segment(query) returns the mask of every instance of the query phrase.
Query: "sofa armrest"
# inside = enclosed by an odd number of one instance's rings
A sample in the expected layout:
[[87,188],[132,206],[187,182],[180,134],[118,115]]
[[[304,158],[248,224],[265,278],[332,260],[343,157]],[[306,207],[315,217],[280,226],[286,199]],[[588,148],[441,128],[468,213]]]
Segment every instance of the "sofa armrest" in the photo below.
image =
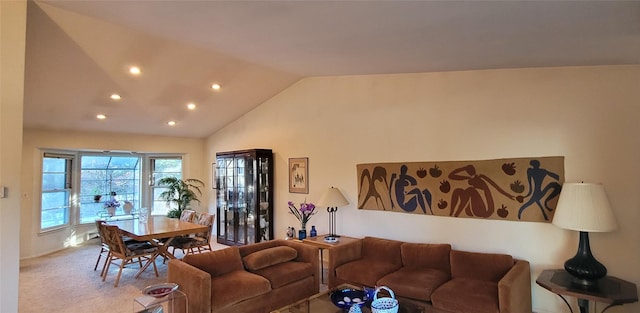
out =
[[297,250],[298,254],[295,261],[310,263],[312,264],[312,268],[317,269],[314,273],[314,285],[316,288],[316,293],[319,293],[320,281],[319,272],[320,268],[319,251],[317,247],[294,241],[288,240],[283,240],[280,244],[291,247]]
[[187,295],[188,303],[188,312],[211,312],[211,278],[210,274],[180,260],[171,260],[168,264],[168,282],[176,283],[179,285],[179,289]]
[[337,284],[336,279],[336,274],[335,269],[340,266],[349,262],[357,260],[362,258],[362,248],[363,240],[359,238],[358,240],[344,244],[335,246],[330,249],[328,260],[328,275],[327,275],[329,287],[330,288],[336,287]]
[[499,307],[501,313],[509,313],[532,312],[531,280],[530,265],[528,261],[520,260],[515,260],[514,265],[498,283],[498,289]]

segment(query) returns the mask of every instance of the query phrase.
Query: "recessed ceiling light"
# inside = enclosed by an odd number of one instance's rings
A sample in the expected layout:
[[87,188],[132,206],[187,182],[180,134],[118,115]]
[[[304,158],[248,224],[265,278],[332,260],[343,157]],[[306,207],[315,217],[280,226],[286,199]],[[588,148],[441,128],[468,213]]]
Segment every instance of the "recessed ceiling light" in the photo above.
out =
[[122,97],[118,94],[113,94],[109,97],[113,100],[120,100],[121,98]]
[[96,117],[96,118],[101,120],[106,119],[106,116],[103,114],[98,114]]
[[189,110],[194,110],[196,107],[197,106],[193,103],[189,103],[188,102],[187,107]]
[[140,68],[136,66],[132,66],[129,68],[129,72],[134,75],[139,75],[141,72]]
[[214,90],[216,90],[216,91],[221,89],[221,85],[217,83],[213,83],[215,84],[212,84],[211,88]]
[[177,123],[174,121],[170,121],[166,123],[170,126],[173,126]]

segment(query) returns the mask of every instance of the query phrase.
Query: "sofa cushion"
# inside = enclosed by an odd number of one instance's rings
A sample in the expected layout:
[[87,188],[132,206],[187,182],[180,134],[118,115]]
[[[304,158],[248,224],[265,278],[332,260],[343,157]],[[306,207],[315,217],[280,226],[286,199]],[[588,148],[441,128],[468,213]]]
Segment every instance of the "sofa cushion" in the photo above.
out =
[[269,281],[265,278],[255,274],[248,272],[243,269],[231,272],[224,275],[212,278],[211,283],[211,306],[213,311],[235,304],[244,300],[268,293],[271,289]]
[[432,304],[434,308],[457,313],[499,313],[498,287],[496,282],[463,278],[453,278],[438,288],[432,293],[431,298]]
[[497,282],[510,270],[514,263],[512,256],[503,254],[478,253],[453,250],[450,255],[451,263],[451,273],[453,278],[467,278]]
[[403,266],[406,268],[430,268],[440,270],[446,273],[450,273],[450,260],[451,244],[433,244],[411,243],[403,243],[401,246],[401,253]]
[[400,248],[403,242],[393,240],[371,237],[365,237],[362,241],[362,258],[367,259],[374,259],[400,266],[402,265],[401,252]]
[[387,286],[393,290],[395,294],[404,297],[425,301],[430,301],[431,294],[440,286],[450,279],[450,275],[440,270],[429,268],[408,268],[404,267],[396,271],[391,273],[381,278],[377,283],[378,286]]
[[400,265],[391,263],[385,260],[385,258],[378,259],[372,258],[368,258],[364,259],[359,259],[342,265],[336,268],[335,269],[336,276],[343,280],[348,281],[367,286],[375,286],[378,279],[388,274],[397,270],[401,267]]
[[311,264],[312,263],[289,261],[291,262],[285,262],[257,270],[251,271],[257,274],[264,277],[269,280],[272,288],[273,289],[279,288],[283,286],[302,279],[313,276],[314,270]]
[[297,251],[293,248],[286,246],[278,246],[276,247],[269,248],[254,252],[246,256],[242,259],[246,268],[253,271],[258,270],[277,264],[289,261],[295,259],[297,256]]
[[230,247],[228,248],[196,254],[188,254],[182,259],[184,262],[209,273],[213,277],[223,275],[230,272],[244,269],[238,248],[236,247]]

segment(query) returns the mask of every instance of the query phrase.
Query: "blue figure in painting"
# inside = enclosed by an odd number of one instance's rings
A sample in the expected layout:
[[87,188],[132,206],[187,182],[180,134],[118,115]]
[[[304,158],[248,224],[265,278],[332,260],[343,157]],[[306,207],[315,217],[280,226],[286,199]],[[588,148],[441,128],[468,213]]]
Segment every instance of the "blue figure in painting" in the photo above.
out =
[[[409,188],[413,186],[417,186],[417,180],[413,177],[407,174],[407,166],[402,164],[400,174],[394,186],[395,196],[399,206],[405,211],[412,212],[419,206],[426,215],[428,207],[431,214],[433,214],[431,207],[432,199],[432,193],[427,189],[421,190],[417,187]],[[391,179],[393,185],[397,173],[393,173]]]
[[[542,189],[543,182],[546,176],[548,176],[556,180],[560,179],[559,175],[542,168],[540,168],[540,162],[537,160],[531,160],[530,163],[531,167],[527,171],[527,177],[529,185],[529,189],[527,195],[515,197],[520,203],[527,197],[531,195],[528,201],[521,206],[518,213],[518,219],[521,219],[522,214],[525,209],[535,203],[539,206],[545,220],[549,220],[545,210],[552,211],[553,209],[548,206],[548,202],[560,194],[561,186],[558,182],[551,182]],[[549,194],[544,201],[544,207],[541,201],[548,192]]]

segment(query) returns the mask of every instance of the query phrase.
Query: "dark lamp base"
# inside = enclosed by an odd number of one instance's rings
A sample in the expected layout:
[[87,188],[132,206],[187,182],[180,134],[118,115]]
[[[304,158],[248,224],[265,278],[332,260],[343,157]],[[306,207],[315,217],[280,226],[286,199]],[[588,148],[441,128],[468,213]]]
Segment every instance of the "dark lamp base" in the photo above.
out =
[[575,287],[579,287],[583,289],[590,290],[598,286],[598,280],[600,279],[591,280],[587,279],[583,279],[576,277],[571,274],[573,277],[571,281],[571,282]]
[[573,283],[579,285],[588,287],[596,285],[598,280],[606,276],[607,270],[605,266],[594,258],[590,250],[588,233],[580,231],[580,238],[578,250],[575,256],[565,262],[564,267],[567,272],[573,276]]

